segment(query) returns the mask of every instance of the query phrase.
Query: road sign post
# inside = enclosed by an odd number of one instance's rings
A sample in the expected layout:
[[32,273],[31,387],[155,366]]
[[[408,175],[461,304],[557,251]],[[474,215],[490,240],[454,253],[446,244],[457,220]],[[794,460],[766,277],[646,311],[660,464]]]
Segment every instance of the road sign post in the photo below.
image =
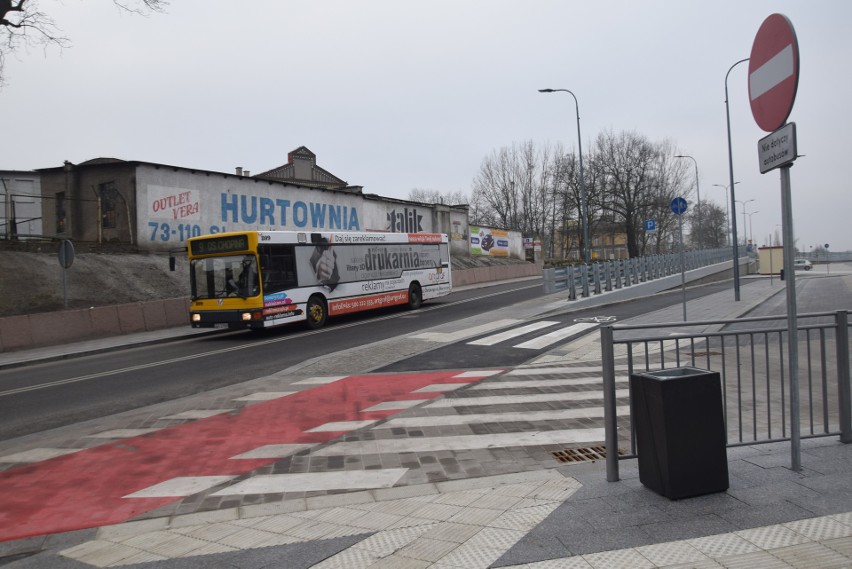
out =
[[679,226],[680,250],[681,279],[683,314],[683,321],[687,321],[686,293],[685,288],[685,260],[682,217],[688,207],[685,199],[681,197],[677,197],[672,200],[671,205],[671,211],[678,216]]
[[791,470],[801,471],[801,457],[798,364],[798,352],[797,313],[794,262],[794,239],[790,174],[790,168],[796,157],[795,125],[785,125],[794,104],[799,80],[799,51],[796,33],[789,19],[781,14],[772,14],[763,21],[755,37],[749,61],[749,78],[748,87],[751,110],[757,124],[762,130],[773,133],[759,142],[760,172],[765,173],[778,167],[781,171],[782,225],[788,313],[788,361],[790,373],[790,400]]
[[58,259],[59,263],[62,268],[63,292],[64,308],[68,309],[68,286],[67,271],[73,263],[75,254],[73,243],[69,240],[65,239],[60,242],[60,246],[58,252]]

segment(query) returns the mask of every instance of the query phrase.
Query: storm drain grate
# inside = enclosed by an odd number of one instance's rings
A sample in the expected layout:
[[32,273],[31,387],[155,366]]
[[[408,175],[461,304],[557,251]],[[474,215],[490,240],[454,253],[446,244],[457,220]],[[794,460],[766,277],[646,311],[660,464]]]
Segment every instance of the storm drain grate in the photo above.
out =
[[[556,451],[552,453],[556,460],[562,463],[570,463],[590,461],[603,460],[606,458],[606,448],[603,446],[588,447],[575,448]],[[618,453],[620,455],[624,454],[623,450],[619,448]]]

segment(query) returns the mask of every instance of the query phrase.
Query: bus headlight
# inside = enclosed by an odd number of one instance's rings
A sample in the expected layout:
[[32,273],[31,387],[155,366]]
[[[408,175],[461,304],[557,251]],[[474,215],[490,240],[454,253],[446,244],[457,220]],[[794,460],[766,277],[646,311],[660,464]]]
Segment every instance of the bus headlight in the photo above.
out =
[[191,316],[192,322],[201,322],[201,315],[198,313],[193,313]]
[[252,320],[252,314],[249,312],[245,312],[241,314],[241,319],[244,321],[248,321]]

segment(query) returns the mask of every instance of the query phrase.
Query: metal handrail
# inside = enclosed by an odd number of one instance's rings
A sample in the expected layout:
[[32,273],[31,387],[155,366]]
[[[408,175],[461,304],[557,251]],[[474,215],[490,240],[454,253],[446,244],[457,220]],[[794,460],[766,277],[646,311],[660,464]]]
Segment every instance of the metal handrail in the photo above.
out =
[[[645,371],[649,371],[658,354],[660,363],[664,369],[668,363],[679,367],[683,361],[698,362],[720,369],[726,422],[730,426],[728,411],[728,396],[736,397],[737,417],[733,424],[738,428],[739,441],[728,441],[728,447],[743,444],[761,444],[793,439],[787,436],[786,387],[783,336],[788,332],[786,327],[752,327],[733,330],[717,330],[646,335],[619,339],[616,334],[623,331],[652,330],[662,328],[687,328],[765,323],[769,321],[780,321],[786,324],[786,316],[760,316],[731,320],[716,320],[635,324],[611,324],[600,327],[601,339],[604,399],[607,481],[619,480],[618,460],[637,457],[631,417],[630,453],[619,455],[615,372],[616,345],[625,345],[628,374],[634,372],[636,359],[644,359]],[[797,326],[800,348],[807,350],[808,358],[801,363],[806,367],[807,385],[800,385],[799,392],[807,396],[808,416],[810,420],[810,437],[839,435],[842,443],[852,443],[852,387],[850,383],[849,310],[800,314],[799,319],[832,318],[831,322],[813,323]],[[772,418],[773,407],[771,398],[774,387],[769,373],[774,363],[778,369],[772,371],[780,375],[780,424]],[[828,380],[828,350],[830,343],[826,338],[826,331],[834,331],[834,365],[837,376],[836,389]],[[743,406],[747,404],[752,421],[752,440],[744,442]],[[762,404],[766,409],[766,436],[761,438],[758,433],[758,409]],[[829,400],[836,397],[838,414],[835,429],[829,425]],[[817,401],[821,402],[822,432],[816,433],[815,408]],[[714,362],[710,359],[713,340],[718,342],[716,357],[721,355],[721,361]],[[780,427],[782,437],[773,436],[775,426]],[[725,345],[728,338],[737,338],[733,346]],[[755,350],[756,340],[762,342],[763,349]],[[728,360],[728,350],[732,350],[733,366]],[[765,377],[758,377],[759,369],[767,372]],[[815,363],[819,377],[814,382]],[[758,379],[762,380],[761,390],[758,394]],[[698,345],[705,347],[703,353],[698,351]],[[641,349],[638,357],[634,348]],[[777,346],[771,355],[771,346]],[[750,362],[750,369],[743,369]]]

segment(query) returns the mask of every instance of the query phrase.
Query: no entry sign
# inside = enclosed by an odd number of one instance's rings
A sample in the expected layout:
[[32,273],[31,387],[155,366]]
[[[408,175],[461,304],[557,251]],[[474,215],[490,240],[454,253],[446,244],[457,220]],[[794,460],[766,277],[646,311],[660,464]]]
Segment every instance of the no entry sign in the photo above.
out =
[[749,95],[752,113],[759,127],[763,130],[769,132],[775,131],[785,123],[793,107],[797,90],[799,74],[799,50],[795,31],[789,19],[781,14],[774,14],[765,19],[755,37],[749,62]]

